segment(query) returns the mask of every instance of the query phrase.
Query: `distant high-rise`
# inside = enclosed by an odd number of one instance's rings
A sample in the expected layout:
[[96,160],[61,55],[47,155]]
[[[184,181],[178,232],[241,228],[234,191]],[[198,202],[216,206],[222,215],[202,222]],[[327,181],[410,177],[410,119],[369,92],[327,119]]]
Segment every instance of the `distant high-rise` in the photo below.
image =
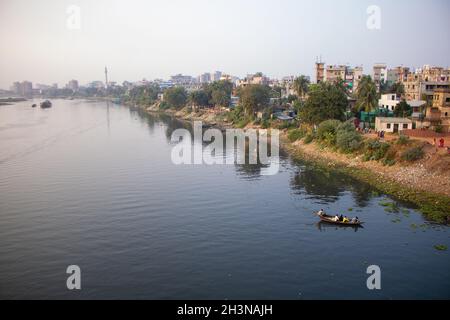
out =
[[325,63],[321,62],[316,62],[316,83],[320,83],[325,81]]
[[105,68],[105,88],[108,89],[108,71],[106,65]]

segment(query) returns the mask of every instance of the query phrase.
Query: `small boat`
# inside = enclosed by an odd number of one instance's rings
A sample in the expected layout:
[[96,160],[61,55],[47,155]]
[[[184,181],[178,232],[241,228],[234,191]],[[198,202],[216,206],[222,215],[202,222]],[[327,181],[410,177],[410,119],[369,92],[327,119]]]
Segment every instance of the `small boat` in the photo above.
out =
[[32,108],[34,108],[38,106],[36,104],[32,104]]
[[363,226],[361,225],[365,222],[360,221],[356,222],[351,222],[335,221],[334,218],[336,217],[325,214],[320,215],[319,212],[314,213],[319,217],[322,222],[344,226]]
[[40,104],[40,107],[44,109],[46,108],[50,108],[52,107],[52,103],[48,100],[46,100]]

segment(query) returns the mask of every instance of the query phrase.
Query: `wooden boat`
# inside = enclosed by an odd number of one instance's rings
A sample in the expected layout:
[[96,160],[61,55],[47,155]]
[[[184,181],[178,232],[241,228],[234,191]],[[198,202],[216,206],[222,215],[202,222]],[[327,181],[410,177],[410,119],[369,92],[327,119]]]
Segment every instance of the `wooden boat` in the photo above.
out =
[[49,108],[53,107],[52,106],[52,103],[48,100],[46,100],[40,104],[40,107],[44,109]]
[[319,217],[321,221],[332,224],[344,226],[352,226],[354,227],[359,226],[363,226],[361,225],[365,222],[360,221],[356,222],[352,222],[334,221],[334,216],[331,216],[326,214],[320,215],[317,211],[315,214]]

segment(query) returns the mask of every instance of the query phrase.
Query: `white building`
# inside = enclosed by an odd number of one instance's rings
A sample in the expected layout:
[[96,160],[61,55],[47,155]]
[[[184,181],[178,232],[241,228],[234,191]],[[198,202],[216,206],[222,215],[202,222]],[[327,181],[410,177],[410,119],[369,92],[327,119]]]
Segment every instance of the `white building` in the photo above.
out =
[[393,111],[395,108],[400,102],[400,97],[393,93],[389,94],[383,94],[379,100],[378,103],[379,108],[385,109],[389,111]]
[[376,117],[375,122],[375,130],[378,131],[382,131],[392,133],[397,133],[400,131],[413,128],[413,122],[409,119],[405,118],[393,117]]

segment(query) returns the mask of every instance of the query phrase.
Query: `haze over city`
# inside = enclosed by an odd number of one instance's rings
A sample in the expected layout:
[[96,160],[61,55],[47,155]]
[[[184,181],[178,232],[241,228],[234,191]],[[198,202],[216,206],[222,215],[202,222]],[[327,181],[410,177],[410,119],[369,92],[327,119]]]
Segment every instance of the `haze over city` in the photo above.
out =
[[[253,72],[262,71],[270,77],[303,74],[313,76],[315,61],[319,55],[329,64],[363,65],[365,73],[370,73],[373,64],[377,62],[414,67],[419,67],[425,64],[448,66],[449,41],[443,41],[450,27],[450,2],[442,0],[427,1],[425,17],[423,1],[320,1],[313,2],[285,0],[281,1],[246,1],[226,0],[210,1],[202,0],[189,2],[180,0],[162,1],[48,1],[2,0],[0,4],[0,35],[1,39],[0,88],[8,89],[14,81],[28,80],[39,83],[56,83],[63,85],[73,78],[85,83],[94,80],[102,80],[104,66],[108,65],[111,81],[165,78],[177,73],[193,75],[219,70],[241,77]],[[367,29],[367,9],[371,4],[381,8],[381,29]],[[80,8],[80,28],[68,28],[70,13],[66,10],[74,5]]]

